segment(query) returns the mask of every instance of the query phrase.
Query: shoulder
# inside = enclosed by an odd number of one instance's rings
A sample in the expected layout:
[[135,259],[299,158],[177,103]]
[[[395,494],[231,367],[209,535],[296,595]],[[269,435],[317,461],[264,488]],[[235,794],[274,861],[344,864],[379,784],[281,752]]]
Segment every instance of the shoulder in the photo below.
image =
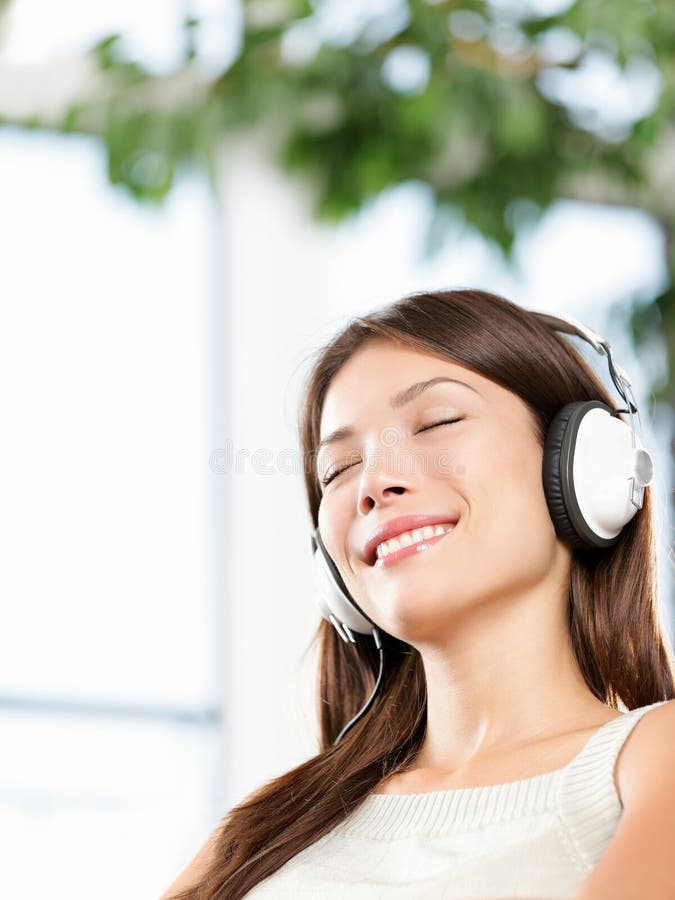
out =
[[675,698],[644,712],[631,729],[619,752],[616,772],[620,798],[623,808],[616,831],[596,866],[573,895],[574,900],[633,900],[637,897],[648,897],[652,900],[671,900],[675,895],[675,859],[672,848],[672,836],[675,832]]
[[624,810],[628,810],[646,800],[648,796],[654,792],[663,791],[667,780],[671,780],[671,788],[675,793],[675,698],[645,712],[634,726],[621,748],[617,759],[615,773],[617,789]]
[[210,836],[206,842],[199,850],[195,856],[161,896],[158,900],[172,900],[177,893],[190,889],[194,889],[216,860],[217,844],[220,828],[217,828]]

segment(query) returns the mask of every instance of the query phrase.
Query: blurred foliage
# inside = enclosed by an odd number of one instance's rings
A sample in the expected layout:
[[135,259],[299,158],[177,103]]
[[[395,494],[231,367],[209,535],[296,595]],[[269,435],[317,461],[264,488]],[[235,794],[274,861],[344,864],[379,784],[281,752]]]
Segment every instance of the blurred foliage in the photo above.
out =
[[[282,166],[312,181],[318,218],[335,222],[357,211],[383,190],[413,180],[428,185],[434,208],[426,244],[429,253],[439,249],[458,214],[509,257],[517,230],[524,224],[534,224],[556,198],[569,198],[643,208],[663,227],[669,282],[657,298],[627,297],[629,325],[638,351],[649,352],[659,340],[675,359],[675,252],[671,238],[675,221],[675,23],[672,0],[581,0],[558,3],[559,13],[541,16],[527,0],[393,0],[387,12],[366,11],[352,34],[331,35],[326,28],[326,0],[251,0],[243,3],[239,52],[208,79],[199,71],[198,35],[209,24],[191,15],[184,22],[184,56],[172,76],[155,75],[125,55],[123,36],[112,35],[92,49],[107,88],[101,96],[72,105],[60,126],[64,130],[100,134],[107,148],[109,177],[142,201],[161,202],[170,191],[176,170],[183,165],[205,165],[214,180],[225,137],[243,128],[264,128],[271,136]],[[675,384],[671,370],[652,387],[654,399],[675,405]],[[614,79],[599,96],[591,87],[599,66]],[[639,100],[648,85],[655,85],[652,103]]]

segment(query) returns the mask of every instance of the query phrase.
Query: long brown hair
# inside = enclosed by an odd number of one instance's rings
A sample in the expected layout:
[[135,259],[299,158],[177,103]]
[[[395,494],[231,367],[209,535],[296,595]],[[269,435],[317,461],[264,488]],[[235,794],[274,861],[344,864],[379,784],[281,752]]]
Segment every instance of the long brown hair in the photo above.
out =
[[[328,621],[322,619],[310,647],[318,640],[319,660],[317,711],[320,723],[320,752],[288,772],[266,782],[226,814],[215,833],[213,858],[198,885],[174,895],[175,900],[237,900],[348,816],[383,778],[405,769],[413,761],[423,741],[426,725],[426,689],[421,656],[415,648],[380,629],[386,661],[380,688],[368,710],[336,746],[332,743],[344,725],[360,710],[373,690],[378,670],[379,655],[371,636],[354,634],[358,642],[345,644]],[[532,412],[542,448],[551,419],[568,402],[597,399],[614,408],[616,404],[590,366],[567,340],[512,301],[478,289],[414,293],[370,314],[352,319],[318,354],[307,377],[299,424],[309,511],[313,527],[317,527],[321,493],[314,466],[324,399],[334,376],[355,351],[371,338],[383,337],[419,351],[453,361],[495,381],[521,398]],[[665,634],[658,605],[656,528],[650,487],[645,490],[643,507],[624,528],[617,543],[608,550],[573,551],[569,586],[568,623],[576,661],[591,692],[614,709],[630,709],[675,697],[675,662]]]

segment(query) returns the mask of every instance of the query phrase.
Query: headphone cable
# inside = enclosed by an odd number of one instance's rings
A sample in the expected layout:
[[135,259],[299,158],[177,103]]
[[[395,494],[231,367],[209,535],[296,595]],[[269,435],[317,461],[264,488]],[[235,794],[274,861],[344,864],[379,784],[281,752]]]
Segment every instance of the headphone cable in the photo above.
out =
[[374,626],[372,633],[376,646],[379,652],[379,670],[376,682],[373,690],[369,698],[361,709],[342,729],[333,743],[333,746],[337,744],[347,732],[369,709],[381,683],[384,669],[384,650],[380,638],[378,629]]

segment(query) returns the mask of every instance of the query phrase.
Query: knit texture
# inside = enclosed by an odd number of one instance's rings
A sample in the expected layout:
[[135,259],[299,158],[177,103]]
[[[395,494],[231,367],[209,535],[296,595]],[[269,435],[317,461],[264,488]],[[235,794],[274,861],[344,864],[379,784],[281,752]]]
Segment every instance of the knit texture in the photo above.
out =
[[486,900],[490,898],[568,898],[596,865],[616,830],[623,809],[614,784],[615,764],[622,745],[639,719],[649,710],[668,701],[660,701],[625,713],[600,727],[567,766],[548,773],[509,783],[405,795],[369,794],[345,820],[247,893],[247,900],[394,900],[405,898],[417,900]]

